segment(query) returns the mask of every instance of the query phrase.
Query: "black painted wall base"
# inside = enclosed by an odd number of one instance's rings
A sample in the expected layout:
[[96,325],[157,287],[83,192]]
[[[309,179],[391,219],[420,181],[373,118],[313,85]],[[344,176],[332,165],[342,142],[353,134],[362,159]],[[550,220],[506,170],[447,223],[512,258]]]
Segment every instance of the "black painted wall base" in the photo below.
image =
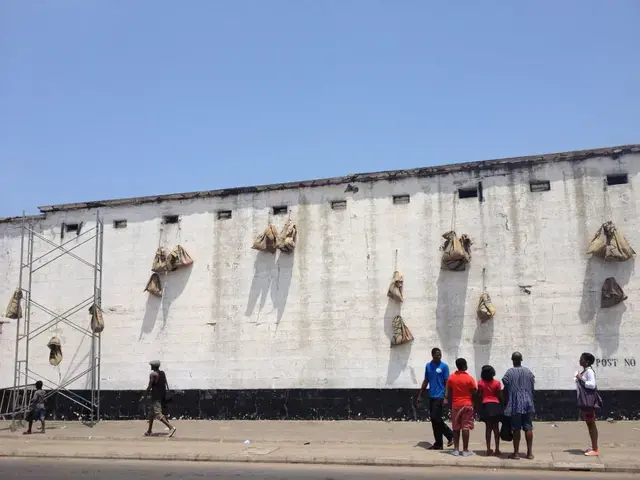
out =
[[[428,412],[424,406],[414,407],[413,403],[418,389],[312,389],[266,390],[196,390],[174,391],[174,398],[169,407],[169,414],[172,418],[187,419],[339,420],[425,420]],[[543,390],[535,392],[536,418],[540,421],[576,420],[580,418],[576,403],[576,392],[572,390]],[[108,390],[101,392],[101,420],[144,419],[145,405],[139,403],[141,391],[122,390],[118,391]],[[600,391],[605,406],[599,418],[640,419],[640,391]],[[62,395],[56,394],[47,401],[47,417],[55,419],[76,420],[81,409]],[[85,398],[90,398],[90,391],[73,391]]]

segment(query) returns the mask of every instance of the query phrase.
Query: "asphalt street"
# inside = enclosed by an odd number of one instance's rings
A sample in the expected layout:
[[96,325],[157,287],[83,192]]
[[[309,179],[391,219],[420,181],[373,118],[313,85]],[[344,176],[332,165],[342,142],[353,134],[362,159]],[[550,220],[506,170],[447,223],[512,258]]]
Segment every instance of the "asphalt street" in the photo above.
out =
[[135,480],[142,479],[167,479],[172,480],[211,479],[314,480],[409,480],[429,478],[431,480],[465,480],[504,479],[531,480],[548,479],[636,479],[640,477],[629,474],[611,474],[576,472],[550,472],[536,471],[490,470],[455,468],[435,468],[375,467],[292,465],[229,463],[170,462],[136,461],[68,460],[45,460],[13,458],[0,458],[0,479],[10,479],[33,480],[53,480],[73,478],[101,480],[111,480],[118,478]]

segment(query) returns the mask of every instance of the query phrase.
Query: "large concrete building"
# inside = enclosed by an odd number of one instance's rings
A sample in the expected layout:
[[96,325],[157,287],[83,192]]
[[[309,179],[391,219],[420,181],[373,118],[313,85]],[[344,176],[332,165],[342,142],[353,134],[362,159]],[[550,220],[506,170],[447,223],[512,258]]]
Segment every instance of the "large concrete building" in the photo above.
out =
[[[456,357],[465,357],[476,376],[484,364],[492,364],[500,376],[510,365],[511,352],[518,349],[535,374],[539,418],[577,418],[573,377],[583,350],[597,357],[596,374],[605,402],[605,415],[636,417],[640,411],[638,358],[640,354],[640,282],[634,274],[634,261],[608,262],[587,256],[587,246],[603,222],[612,220],[633,246],[640,246],[640,145],[627,146],[369,174],[294,183],[41,207],[41,214],[27,219],[42,236],[59,245],[93,224],[97,209],[105,222],[102,303],[106,327],[102,335],[101,376],[103,418],[128,418],[140,415],[137,400],[147,381],[150,359],[161,359],[172,389],[178,390],[172,415],[207,418],[416,418],[423,414],[412,407],[432,347],[441,347],[452,368]],[[54,312],[63,312],[84,297],[93,280],[89,267],[68,256],[41,268],[33,277],[32,295]],[[89,348],[81,333],[62,322],[47,330],[61,339],[64,358],[58,367],[49,366],[46,334],[31,342],[29,357],[33,369],[58,383],[72,378],[87,365]],[[7,300],[18,283],[22,220],[8,218],[0,222],[0,298]],[[162,276],[165,288],[162,299],[143,293],[157,246],[172,248],[180,243],[194,259],[194,266]],[[253,238],[272,221],[279,230],[288,217],[296,223],[299,236],[294,254],[253,251]],[[440,270],[442,234],[452,229],[472,237],[472,261],[464,273]],[[4,324],[0,336],[0,388],[13,385],[16,331],[14,319]],[[629,299],[607,310],[600,307],[600,288],[607,277],[615,277]],[[412,343],[390,348],[391,318],[400,313],[416,339]],[[498,314],[485,324],[478,320],[475,307],[484,288],[490,293]],[[400,307],[385,295],[395,268],[404,273],[404,302]],[[70,408],[61,396],[48,405],[56,415],[69,415]],[[48,320],[41,311],[31,311],[32,328]],[[82,377],[68,387],[81,393],[90,387]],[[90,255],[90,244],[73,250],[79,256]],[[84,310],[75,317],[88,325],[89,317]],[[36,241],[35,254],[46,244]]]

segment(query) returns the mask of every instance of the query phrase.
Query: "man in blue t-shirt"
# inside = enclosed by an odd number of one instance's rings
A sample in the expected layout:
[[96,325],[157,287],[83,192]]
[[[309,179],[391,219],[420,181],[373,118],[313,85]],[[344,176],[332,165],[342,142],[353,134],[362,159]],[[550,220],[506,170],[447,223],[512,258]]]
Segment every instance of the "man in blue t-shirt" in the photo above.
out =
[[453,434],[448,425],[444,422],[443,414],[446,384],[449,377],[449,366],[441,360],[442,356],[442,351],[438,348],[432,348],[432,361],[426,364],[424,380],[417,398],[417,402],[419,405],[428,386],[429,388],[429,413],[434,435],[434,444],[429,448],[433,450],[443,450],[443,436],[447,438],[447,446],[451,446],[453,441]]

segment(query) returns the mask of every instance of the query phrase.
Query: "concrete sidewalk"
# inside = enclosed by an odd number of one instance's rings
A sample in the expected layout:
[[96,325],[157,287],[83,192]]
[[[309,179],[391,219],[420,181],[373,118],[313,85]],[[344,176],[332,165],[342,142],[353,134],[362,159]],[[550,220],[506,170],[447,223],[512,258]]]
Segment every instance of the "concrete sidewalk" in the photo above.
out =
[[144,421],[104,422],[89,428],[74,422],[49,422],[47,433],[23,436],[21,430],[14,433],[8,429],[10,422],[0,422],[0,456],[28,456],[66,458],[98,458],[301,463],[424,466],[465,466],[469,467],[628,472],[640,472],[640,422],[599,422],[601,457],[585,457],[579,453],[589,442],[585,425],[581,422],[535,423],[534,460],[508,460],[505,455],[511,451],[511,444],[501,443],[505,458],[484,457],[484,425],[478,423],[471,436],[471,448],[478,454],[469,458],[452,457],[448,451],[436,452],[426,450],[432,437],[431,424],[412,422],[341,421],[174,421],[177,431],[175,438],[167,439],[162,424],[157,424],[157,435],[151,438],[141,437],[147,427]]

